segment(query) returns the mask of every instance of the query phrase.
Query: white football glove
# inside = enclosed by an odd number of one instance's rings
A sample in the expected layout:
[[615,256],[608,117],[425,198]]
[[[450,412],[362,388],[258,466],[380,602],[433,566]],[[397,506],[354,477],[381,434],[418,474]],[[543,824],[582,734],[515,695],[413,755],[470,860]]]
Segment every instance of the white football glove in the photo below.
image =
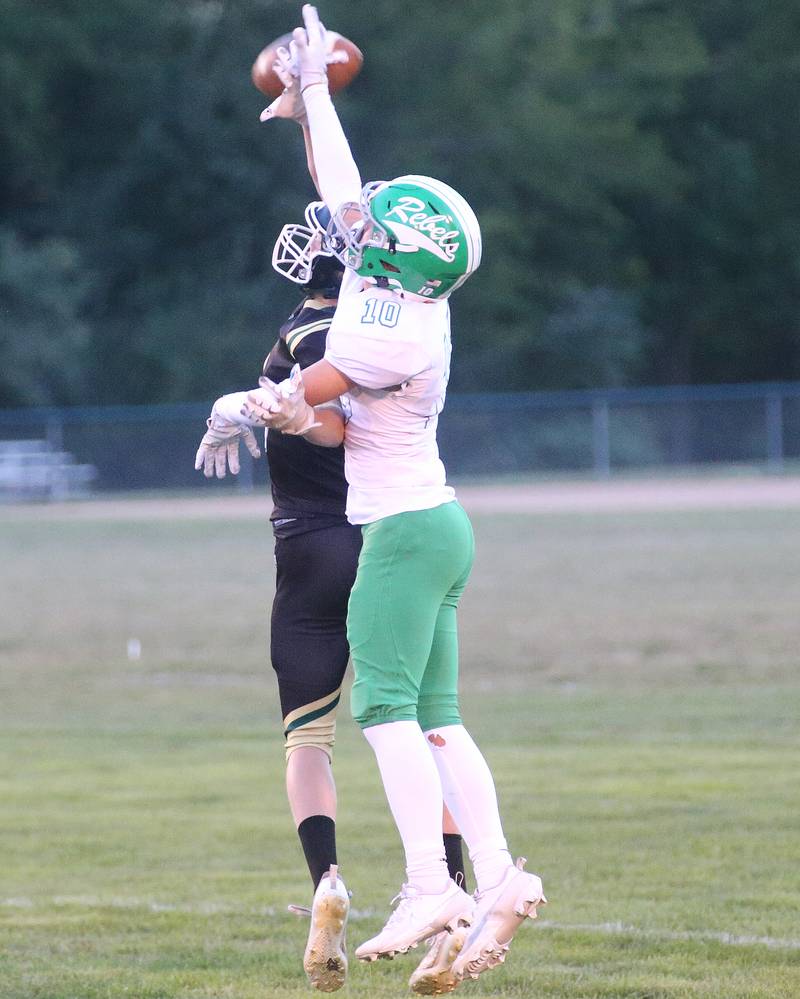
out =
[[[302,97],[302,87],[313,83],[326,81],[327,77],[327,67],[332,64],[347,63],[350,57],[344,49],[334,50],[332,37],[328,36],[313,7],[309,8],[317,19],[313,30],[315,39],[318,43],[321,32],[321,44],[324,54],[324,65],[320,69],[321,62],[318,53],[314,52],[314,67],[307,70],[302,84],[300,78],[302,72],[298,44],[293,38],[288,49],[280,46],[276,51],[276,60],[272,68],[284,86],[284,92],[270,104],[260,115],[260,121],[268,121],[274,118],[285,118],[294,120],[303,125],[307,123],[307,117]],[[306,43],[310,37],[304,29],[297,28]]]
[[283,118],[293,120],[302,125],[308,121],[301,91],[298,66],[288,49],[281,47],[277,49],[277,58],[272,67],[284,86],[284,92],[261,113],[260,118],[262,122],[268,121],[274,118]]
[[303,435],[320,424],[316,419],[314,408],[305,401],[305,390],[300,367],[296,364],[292,369],[289,378],[277,384],[265,377],[259,379],[259,388],[249,392],[241,410],[242,415],[254,422],[290,435]]
[[233,475],[240,472],[239,445],[242,440],[253,458],[259,458],[261,454],[251,427],[230,422],[216,413],[214,407],[207,421],[208,430],[201,440],[195,459],[195,470],[202,469],[206,478],[216,477],[221,479],[226,477],[226,467]]
[[315,83],[326,83],[328,59],[326,32],[324,26],[320,21],[317,8],[310,4],[304,4],[302,11],[304,27],[294,29],[291,47],[299,68],[301,90]]

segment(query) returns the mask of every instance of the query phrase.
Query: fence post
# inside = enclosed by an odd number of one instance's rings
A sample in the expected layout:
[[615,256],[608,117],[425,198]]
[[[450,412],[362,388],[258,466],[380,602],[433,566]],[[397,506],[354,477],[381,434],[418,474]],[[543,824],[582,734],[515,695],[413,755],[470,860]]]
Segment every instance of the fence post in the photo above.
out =
[[767,442],[767,470],[772,473],[782,473],[784,468],[783,415],[782,395],[777,392],[769,392],[765,399],[765,407]]
[[238,491],[244,493],[252,492],[254,488],[254,462],[249,452],[243,446],[240,450],[244,453],[240,457],[240,471],[237,480]]
[[595,399],[592,404],[592,446],[594,475],[599,478],[609,478],[611,471],[610,449],[609,408],[608,399]]

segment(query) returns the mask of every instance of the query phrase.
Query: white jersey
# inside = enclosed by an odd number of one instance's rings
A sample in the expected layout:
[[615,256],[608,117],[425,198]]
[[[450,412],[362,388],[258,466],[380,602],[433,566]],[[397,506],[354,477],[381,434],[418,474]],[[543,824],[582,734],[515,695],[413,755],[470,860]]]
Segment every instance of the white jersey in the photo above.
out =
[[347,518],[353,524],[364,524],[401,512],[432,508],[455,499],[454,490],[446,485],[445,469],[439,457],[436,434],[439,413],[443,409],[449,373],[451,351],[449,305],[446,300],[431,302],[408,297],[365,283],[362,277],[347,269],[343,280],[337,308],[328,333],[325,359],[357,385],[344,400],[350,412],[345,434],[345,473],[348,481]]

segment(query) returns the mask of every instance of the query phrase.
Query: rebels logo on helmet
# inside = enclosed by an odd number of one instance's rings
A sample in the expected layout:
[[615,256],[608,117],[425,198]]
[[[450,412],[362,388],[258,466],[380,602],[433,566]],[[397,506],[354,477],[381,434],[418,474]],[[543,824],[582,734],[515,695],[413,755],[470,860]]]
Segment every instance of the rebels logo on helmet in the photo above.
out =
[[450,263],[454,261],[460,247],[459,230],[446,227],[452,224],[452,217],[440,214],[431,214],[425,211],[426,205],[421,199],[410,196],[404,196],[390,209],[384,214],[383,223],[398,238],[397,252],[412,252],[418,249],[426,250],[442,260]]

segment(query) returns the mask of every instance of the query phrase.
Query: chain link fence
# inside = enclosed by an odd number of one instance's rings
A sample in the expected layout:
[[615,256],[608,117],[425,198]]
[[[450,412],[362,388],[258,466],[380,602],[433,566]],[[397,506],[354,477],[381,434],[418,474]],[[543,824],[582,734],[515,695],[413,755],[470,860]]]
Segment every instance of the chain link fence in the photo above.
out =
[[[613,474],[704,466],[748,465],[779,474],[800,457],[800,383],[762,383],[745,385],[674,387],[504,394],[452,394],[440,419],[439,437],[441,454],[452,478],[525,476],[572,472],[605,479]],[[59,498],[107,492],[232,488],[248,490],[267,484],[266,461],[253,462],[242,447],[242,470],[235,483],[208,482],[192,466],[211,403],[197,404],[46,409],[0,410],[0,499]]]

